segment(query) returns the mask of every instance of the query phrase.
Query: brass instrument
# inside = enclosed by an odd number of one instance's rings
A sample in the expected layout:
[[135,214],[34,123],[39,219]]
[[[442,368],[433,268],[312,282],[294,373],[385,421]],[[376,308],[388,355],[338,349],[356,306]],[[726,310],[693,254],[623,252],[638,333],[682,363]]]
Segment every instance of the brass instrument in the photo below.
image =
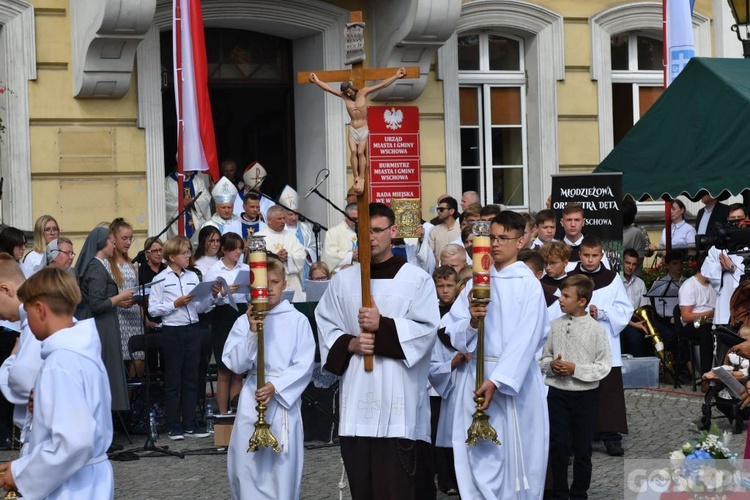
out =
[[633,312],[632,321],[643,323],[647,331],[646,337],[652,340],[656,353],[664,367],[673,378],[675,375],[675,362],[673,352],[664,349],[663,341],[656,327],[654,317],[656,313],[653,307],[649,305],[645,305],[640,307]]
[[[268,312],[267,266],[265,241],[263,236],[253,236],[248,245],[249,253],[249,264],[251,272],[251,296],[252,314],[259,322],[258,326],[257,369],[257,389],[265,386],[264,333],[264,319]],[[269,447],[278,452],[282,452],[278,442],[270,430],[270,425],[265,419],[265,412],[267,408],[264,402],[257,400],[256,410],[258,414],[258,419],[254,425],[255,429],[249,441],[248,453],[256,451],[260,448]]]
[[[472,302],[487,305],[490,301],[490,267],[491,263],[490,250],[489,221],[477,221],[474,225],[473,230],[475,237],[473,241],[473,275]],[[483,411],[479,409],[485,402],[485,397],[475,393],[474,400],[476,404],[476,410],[472,416],[472,423],[468,429],[466,443],[470,446],[475,446],[478,440],[489,440],[496,445],[500,445],[496,430],[491,426],[488,415]],[[478,329],[476,361],[475,391],[479,390],[484,380],[484,318],[480,317],[478,321]]]
[[713,319],[709,317],[701,316],[697,316],[694,318],[693,325],[695,329],[697,329],[701,327],[704,324],[708,323],[712,323]]

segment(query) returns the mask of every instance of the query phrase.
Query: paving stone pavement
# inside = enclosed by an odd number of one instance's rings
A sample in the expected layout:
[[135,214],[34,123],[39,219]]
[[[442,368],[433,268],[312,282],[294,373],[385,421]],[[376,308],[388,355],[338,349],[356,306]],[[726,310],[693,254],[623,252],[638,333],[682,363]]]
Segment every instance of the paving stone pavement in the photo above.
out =
[[[588,498],[606,500],[623,498],[623,459],[667,458],[670,452],[692,437],[690,422],[699,419],[703,399],[689,389],[685,392],[676,392],[666,389],[661,391],[647,390],[626,390],[626,401],[630,434],[624,437],[625,457],[609,457],[600,443],[595,443],[593,461],[593,476]],[[186,453],[186,458],[182,459],[139,452],[140,460],[127,462],[113,461],[116,485],[115,499],[169,499],[202,498],[229,499],[226,468],[226,450],[214,448],[212,439],[187,438],[183,441],[171,442],[163,434],[157,443]],[[341,476],[342,468],[338,446],[321,443],[306,443],[301,499],[336,499],[340,496],[337,484]],[[117,434],[114,441],[128,449],[140,449],[145,441],[144,436],[133,436],[134,444],[130,445],[124,436]],[[734,452],[743,453],[746,436],[744,432],[732,439],[731,446]],[[726,419],[714,419],[721,429],[731,429]],[[10,452],[0,452],[0,462],[11,458]],[[346,488],[342,498],[351,498]],[[439,494],[440,499],[450,498]]]

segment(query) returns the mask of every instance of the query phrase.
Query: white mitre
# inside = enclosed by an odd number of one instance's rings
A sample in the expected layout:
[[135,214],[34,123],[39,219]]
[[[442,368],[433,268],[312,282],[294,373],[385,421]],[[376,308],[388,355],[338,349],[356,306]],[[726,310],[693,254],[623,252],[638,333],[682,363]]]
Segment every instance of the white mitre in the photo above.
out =
[[222,177],[215,185],[211,192],[213,198],[216,204],[234,203],[238,193],[237,189],[231,181],[225,177]]
[[287,184],[282,191],[279,197],[278,202],[283,206],[290,209],[295,211],[299,210],[299,197],[297,192]]
[[267,175],[267,171],[265,169],[259,162],[255,161],[246,168],[243,177],[243,181],[247,189],[252,190],[260,190],[260,187]]

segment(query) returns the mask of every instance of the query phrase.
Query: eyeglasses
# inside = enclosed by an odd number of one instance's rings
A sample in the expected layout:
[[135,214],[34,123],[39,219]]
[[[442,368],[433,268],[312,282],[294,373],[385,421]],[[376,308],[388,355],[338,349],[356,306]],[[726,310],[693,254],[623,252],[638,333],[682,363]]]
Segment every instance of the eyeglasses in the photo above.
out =
[[154,249],[146,251],[146,253],[162,253],[163,251],[162,247],[157,249]]
[[492,235],[491,234],[490,239],[491,244],[493,244],[497,243],[502,246],[503,246],[507,245],[509,241],[514,240],[520,239],[522,237],[509,237],[504,235],[500,236],[496,236]]
[[60,231],[58,227],[52,227],[50,228],[46,228],[44,229],[44,233],[56,233]]
[[392,227],[394,225],[389,225],[383,228],[379,228],[371,227],[370,230],[370,234],[373,235],[379,235],[383,233]]
[[65,251],[59,250],[59,253],[62,253],[67,255],[70,257],[75,257],[76,255],[76,253],[72,251]]
[[192,251],[185,251],[180,254],[181,255],[184,257],[189,258],[192,256]]
[[210,239],[206,242],[209,244],[216,244],[216,245],[220,244],[220,239]]

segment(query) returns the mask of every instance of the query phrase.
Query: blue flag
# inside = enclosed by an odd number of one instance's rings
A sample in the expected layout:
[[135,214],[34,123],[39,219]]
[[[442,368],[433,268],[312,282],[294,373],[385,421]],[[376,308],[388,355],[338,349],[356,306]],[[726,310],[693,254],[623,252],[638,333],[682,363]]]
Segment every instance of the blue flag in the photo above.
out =
[[695,48],[692,24],[692,8],[695,0],[667,0],[666,5],[667,59],[666,69],[668,86],[676,78],[691,58],[695,56]]

